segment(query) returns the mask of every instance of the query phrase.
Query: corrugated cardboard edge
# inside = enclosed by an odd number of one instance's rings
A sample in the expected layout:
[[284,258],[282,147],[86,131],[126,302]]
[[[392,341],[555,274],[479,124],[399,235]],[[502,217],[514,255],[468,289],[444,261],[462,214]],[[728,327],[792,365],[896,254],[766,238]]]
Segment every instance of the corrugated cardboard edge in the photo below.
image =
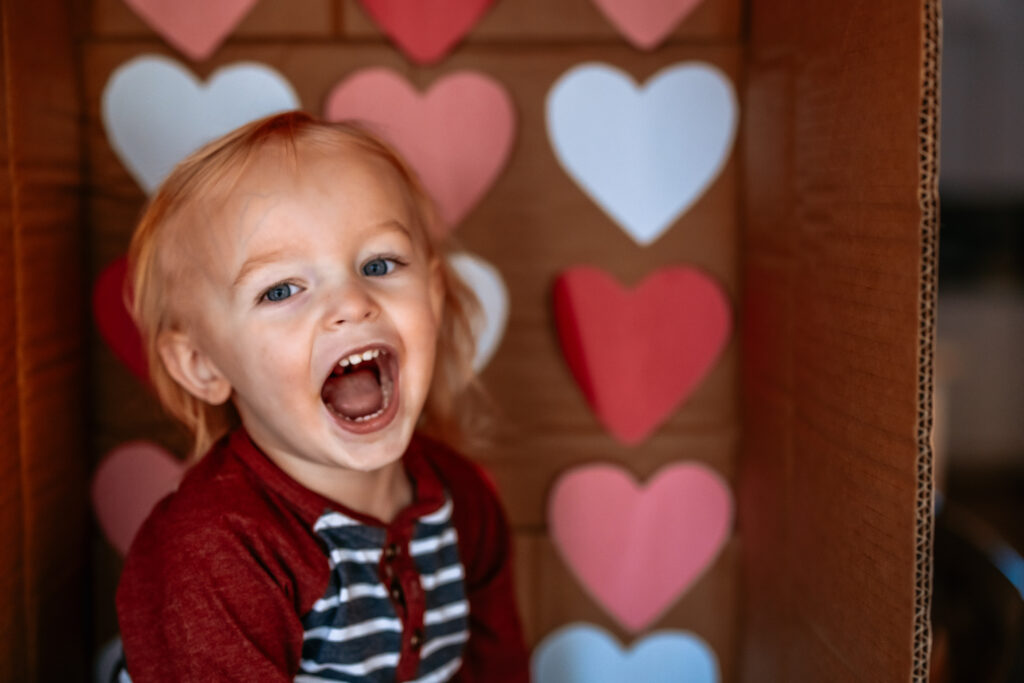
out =
[[941,42],[941,19],[940,0],[923,0],[923,14],[921,103],[919,126],[920,148],[920,173],[921,243],[922,251],[920,287],[919,388],[918,394],[916,536],[915,628],[913,660],[913,683],[928,683],[931,633],[930,612],[932,577],[933,511],[933,378],[937,281],[938,231],[939,227],[938,182],[939,78]]

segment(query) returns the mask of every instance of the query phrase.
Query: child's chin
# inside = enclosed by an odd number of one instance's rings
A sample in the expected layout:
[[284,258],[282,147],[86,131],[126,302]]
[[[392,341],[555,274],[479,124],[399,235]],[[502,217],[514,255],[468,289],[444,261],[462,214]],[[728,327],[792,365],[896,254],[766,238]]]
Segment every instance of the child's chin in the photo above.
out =
[[371,472],[393,464],[401,459],[407,449],[411,436],[407,438],[397,430],[386,434],[388,435],[360,439],[354,443],[350,441],[344,448],[344,454],[337,459],[336,463],[348,469],[361,472]]

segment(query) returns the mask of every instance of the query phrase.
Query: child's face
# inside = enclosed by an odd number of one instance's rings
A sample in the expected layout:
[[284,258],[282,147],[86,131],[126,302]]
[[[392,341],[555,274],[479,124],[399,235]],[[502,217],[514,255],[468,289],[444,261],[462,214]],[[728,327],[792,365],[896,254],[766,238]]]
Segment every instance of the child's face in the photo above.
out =
[[200,322],[191,334],[193,374],[230,394],[250,435],[274,461],[300,481],[337,473],[338,468],[371,471],[398,460],[407,446],[430,387],[443,297],[438,265],[429,259],[398,175],[387,163],[355,148],[330,152],[299,148],[298,171],[274,151],[264,152],[224,201],[214,208],[211,233],[201,238],[204,248],[201,282],[194,289]]

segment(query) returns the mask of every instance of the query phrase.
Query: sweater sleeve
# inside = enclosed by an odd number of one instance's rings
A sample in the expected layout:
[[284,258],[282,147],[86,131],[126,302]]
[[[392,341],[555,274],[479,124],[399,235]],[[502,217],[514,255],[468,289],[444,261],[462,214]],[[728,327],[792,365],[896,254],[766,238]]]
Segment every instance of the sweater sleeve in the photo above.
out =
[[470,634],[459,679],[463,683],[529,683],[528,659],[516,599],[512,565],[511,535],[504,512],[495,490],[481,470],[468,461],[453,455],[457,460],[449,461],[443,473],[453,497],[455,522],[459,537],[460,552],[466,569],[466,584],[470,608]]
[[118,616],[124,645],[127,670],[134,683],[212,681],[291,681],[298,669],[303,631],[287,588],[259,552],[245,538],[222,525],[206,525],[189,529],[171,524],[144,526],[126,561],[117,597]]

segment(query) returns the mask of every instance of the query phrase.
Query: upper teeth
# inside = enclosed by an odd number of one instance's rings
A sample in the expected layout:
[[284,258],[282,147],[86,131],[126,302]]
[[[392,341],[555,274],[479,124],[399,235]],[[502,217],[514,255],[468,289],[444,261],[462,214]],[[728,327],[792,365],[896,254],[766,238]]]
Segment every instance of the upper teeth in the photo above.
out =
[[340,360],[338,364],[342,367],[354,366],[366,361],[374,359],[381,355],[381,349],[374,349],[366,351],[361,354],[353,354]]

